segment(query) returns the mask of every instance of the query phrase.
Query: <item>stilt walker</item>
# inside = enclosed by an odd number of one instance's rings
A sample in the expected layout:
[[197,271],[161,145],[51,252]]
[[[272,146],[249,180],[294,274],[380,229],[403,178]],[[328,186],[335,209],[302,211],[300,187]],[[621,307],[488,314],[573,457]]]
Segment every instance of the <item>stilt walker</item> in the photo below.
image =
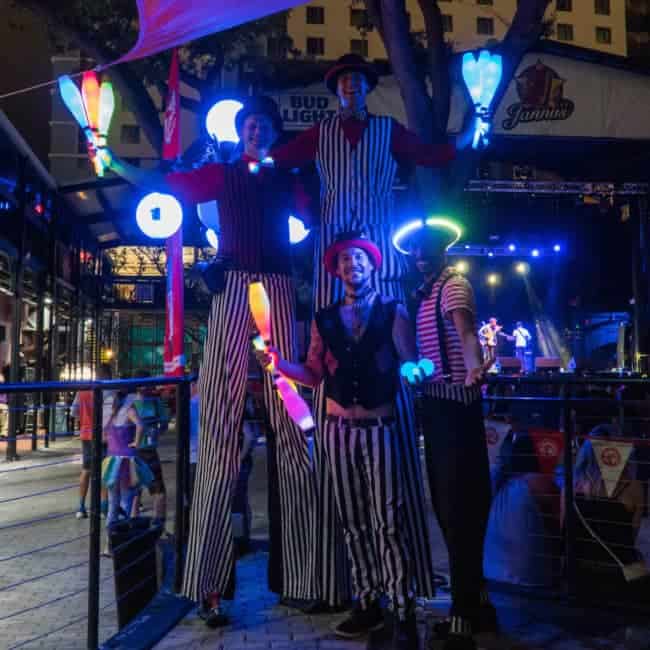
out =
[[[211,627],[227,624],[219,599],[234,597],[235,560],[231,516],[231,503],[240,467],[240,432],[242,427],[253,322],[249,309],[248,292],[250,283],[261,280],[270,298],[273,342],[290,359],[295,353],[295,289],[292,281],[288,218],[296,204],[294,177],[287,173],[261,164],[282,126],[276,103],[268,97],[251,98],[236,116],[236,127],[245,149],[242,158],[233,164],[209,164],[192,171],[161,175],[133,168],[109,155],[105,156],[112,169],[134,183],[169,192],[192,204],[218,199],[220,216],[219,253],[227,262],[211,306],[203,360],[199,378],[200,412],[200,436],[197,472],[191,511],[190,532],[183,588],[184,595],[202,604],[201,613]],[[313,599],[313,518],[315,511],[315,483],[306,437],[290,419],[279,400],[268,375],[265,379],[264,398],[270,424],[276,437],[277,485],[279,489],[282,560],[282,596],[295,599]]]
[[[432,167],[442,166],[453,159],[456,149],[471,145],[473,130],[465,132],[457,138],[455,144],[426,145],[392,118],[370,114],[366,107],[366,96],[378,84],[378,76],[372,66],[356,55],[345,55],[329,70],[325,78],[328,89],[340,98],[339,114],[316,125],[271,154],[278,166],[299,166],[310,161],[316,161],[321,183],[321,224],[315,259],[314,307],[316,312],[342,297],[342,284],[337,278],[324,272],[320,261],[338,232],[361,228],[380,249],[383,257],[382,267],[372,274],[371,285],[381,294],[403,300],[402,279],[406,271],[405,262],[390,245],[393,223],[393,185],[399,162]],[[397,428],[407,476],[405,503],[406,520],[418,594],[431,597],[434,592],[429,540],[412,406],[406,391],[402,388],[397,399]],[[323,444],[319,433],[315,446],[315,465],[318,483],[318,540],[317,575],[322,599],[332,605],[344,602],[349,592],[349,575],[336,515],[332,479],[325,462]],[[324,425],[324,393],[322,387],[316,390],[314,406],[321,433]]]

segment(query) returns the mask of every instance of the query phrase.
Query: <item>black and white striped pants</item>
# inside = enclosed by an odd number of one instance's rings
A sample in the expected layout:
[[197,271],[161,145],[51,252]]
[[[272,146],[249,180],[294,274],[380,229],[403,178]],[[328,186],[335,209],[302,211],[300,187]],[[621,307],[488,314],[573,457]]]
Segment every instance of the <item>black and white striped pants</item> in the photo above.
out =
[[412,582],[411,567],[403,520],[404,470],[393,418],[383,420],[378,418],[376,424],[358,426],[341,418],[327,416],[324,434],[325,455],[332,477],[337,508],[352,566],[352,579],[354,594],[364,610],[384,593],[395,607],[402,610],[413,595],[410,588]]
[[[213,297],[199,381],[200,407],[200,432],[197,471],[191,511],[190,532],[183,590],[184,595],[198,602],[213,592],[229,597],[234,585],[234,552],[231,519],[231,505],[240,466],[239,434],[242,426],[253,324],[248,305],[249,282],[262,281],[269,295],[272,315],[272,341],[286,359],[294,359],[295,341],[295,297],[293,283],[289,277],[275,274],[255,274],[243,271],[228,271],[224,290]],[[315,505],[315,482],[306,438],[289,418],[272,386],[270,374],[264,372],[264,398],[269,420],[277,441],[277,464],[282,533],[283,595],[294,598],[313,598],[313,541]]]

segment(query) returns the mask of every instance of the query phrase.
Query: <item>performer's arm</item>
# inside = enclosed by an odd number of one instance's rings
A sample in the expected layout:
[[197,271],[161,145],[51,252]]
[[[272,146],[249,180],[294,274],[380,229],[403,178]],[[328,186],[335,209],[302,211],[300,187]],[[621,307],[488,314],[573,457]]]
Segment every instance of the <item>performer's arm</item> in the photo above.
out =
[[195,170],[165,174],[157,170],[143,169],[127,163],[114,155],[110,149],[103,148],[98,151],[103,162],[115,173],[134,185],[148,190],[174,194],[180,200],[187,203],[200,203],[220,198],[223,190],[224,180],[223,166],[216,163],[208,164]]
[[136,411],[135,407],[130,407],[127,412],[127,415],[129,419],[136,427],[135,437],[133,442],[129,444],[129,447],[136,447],[136,448],[140,446],[144,429],[142,422]]
[[417,362],[418,358],[417,347],[415,338],[407,310],[402,304],[398,304],[393,325],[392,336],[394,344],[401,362]]
[[284,359],[276,348],[270,347],[267,352],[263,351],[256,352],[256,356],[261,365],[265,368],[273,361],[276,368],[281,374],[294,381],[308,387],[315,388],[321,383],[325,373],[324,357],[325,353],[325,346],[314,320],[311,327],[311,340],[306,362],[303,364],[290,362]]
[[319,132],[319,125],[317,124],[303,132],[287,143],[272,150],[270,154],[277,166],[283,168],[291,168],[300,167],[315,160],[318,148]]

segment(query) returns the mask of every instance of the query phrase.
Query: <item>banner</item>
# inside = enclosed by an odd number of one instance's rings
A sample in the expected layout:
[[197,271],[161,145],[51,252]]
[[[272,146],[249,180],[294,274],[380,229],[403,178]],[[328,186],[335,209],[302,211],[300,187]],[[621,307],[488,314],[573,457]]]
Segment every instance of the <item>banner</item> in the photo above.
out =
[[[185,361],[184,350],[184,279],[183,256],[183,235],[181,226],[175,234],[168,238],[166,245],[166,317],[164,355],[164,374],[170,376],[180,376],[184,374]],[[163,159],[172,160],[180,156],[180,105],[178,53],[174,50],[170,69],[167,104],[165,112],[163,154]]]
[[139,32],[137,42],[131,50],[112,65],[145,57],[173,48],[216,32],[222,31],[305,3],[301,0],[221,0],[217,2],[209,0],[137,0],[137,6],[139,21]]
[[634,448],[633,443],[609,440],[599,440],[592,437],[590,440],[605,486],[608,497],[612,497],[620,478]]
[[498,420],[486,418],[485,423],[486,438],[488,447],[489,462],[491,466],[495,466],[498,460],[501,448],[505,439],[512,428],[508,423]]
[[561,462],[564,449],[564,439],[563,434],[559,431],[549,429],[528,427],[528,431],[533,443],[540,467],[540,472],[544,474],[554,474],[556,466]]

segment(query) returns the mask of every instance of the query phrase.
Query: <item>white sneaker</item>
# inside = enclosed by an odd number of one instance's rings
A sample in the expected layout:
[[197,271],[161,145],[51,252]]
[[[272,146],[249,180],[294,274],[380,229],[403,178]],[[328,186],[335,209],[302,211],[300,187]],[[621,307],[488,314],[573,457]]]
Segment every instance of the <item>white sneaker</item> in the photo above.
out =
[[86,510],[84,509],[80,509],[76,514],[75,516],[77,520],[85,519],[89,518]]

